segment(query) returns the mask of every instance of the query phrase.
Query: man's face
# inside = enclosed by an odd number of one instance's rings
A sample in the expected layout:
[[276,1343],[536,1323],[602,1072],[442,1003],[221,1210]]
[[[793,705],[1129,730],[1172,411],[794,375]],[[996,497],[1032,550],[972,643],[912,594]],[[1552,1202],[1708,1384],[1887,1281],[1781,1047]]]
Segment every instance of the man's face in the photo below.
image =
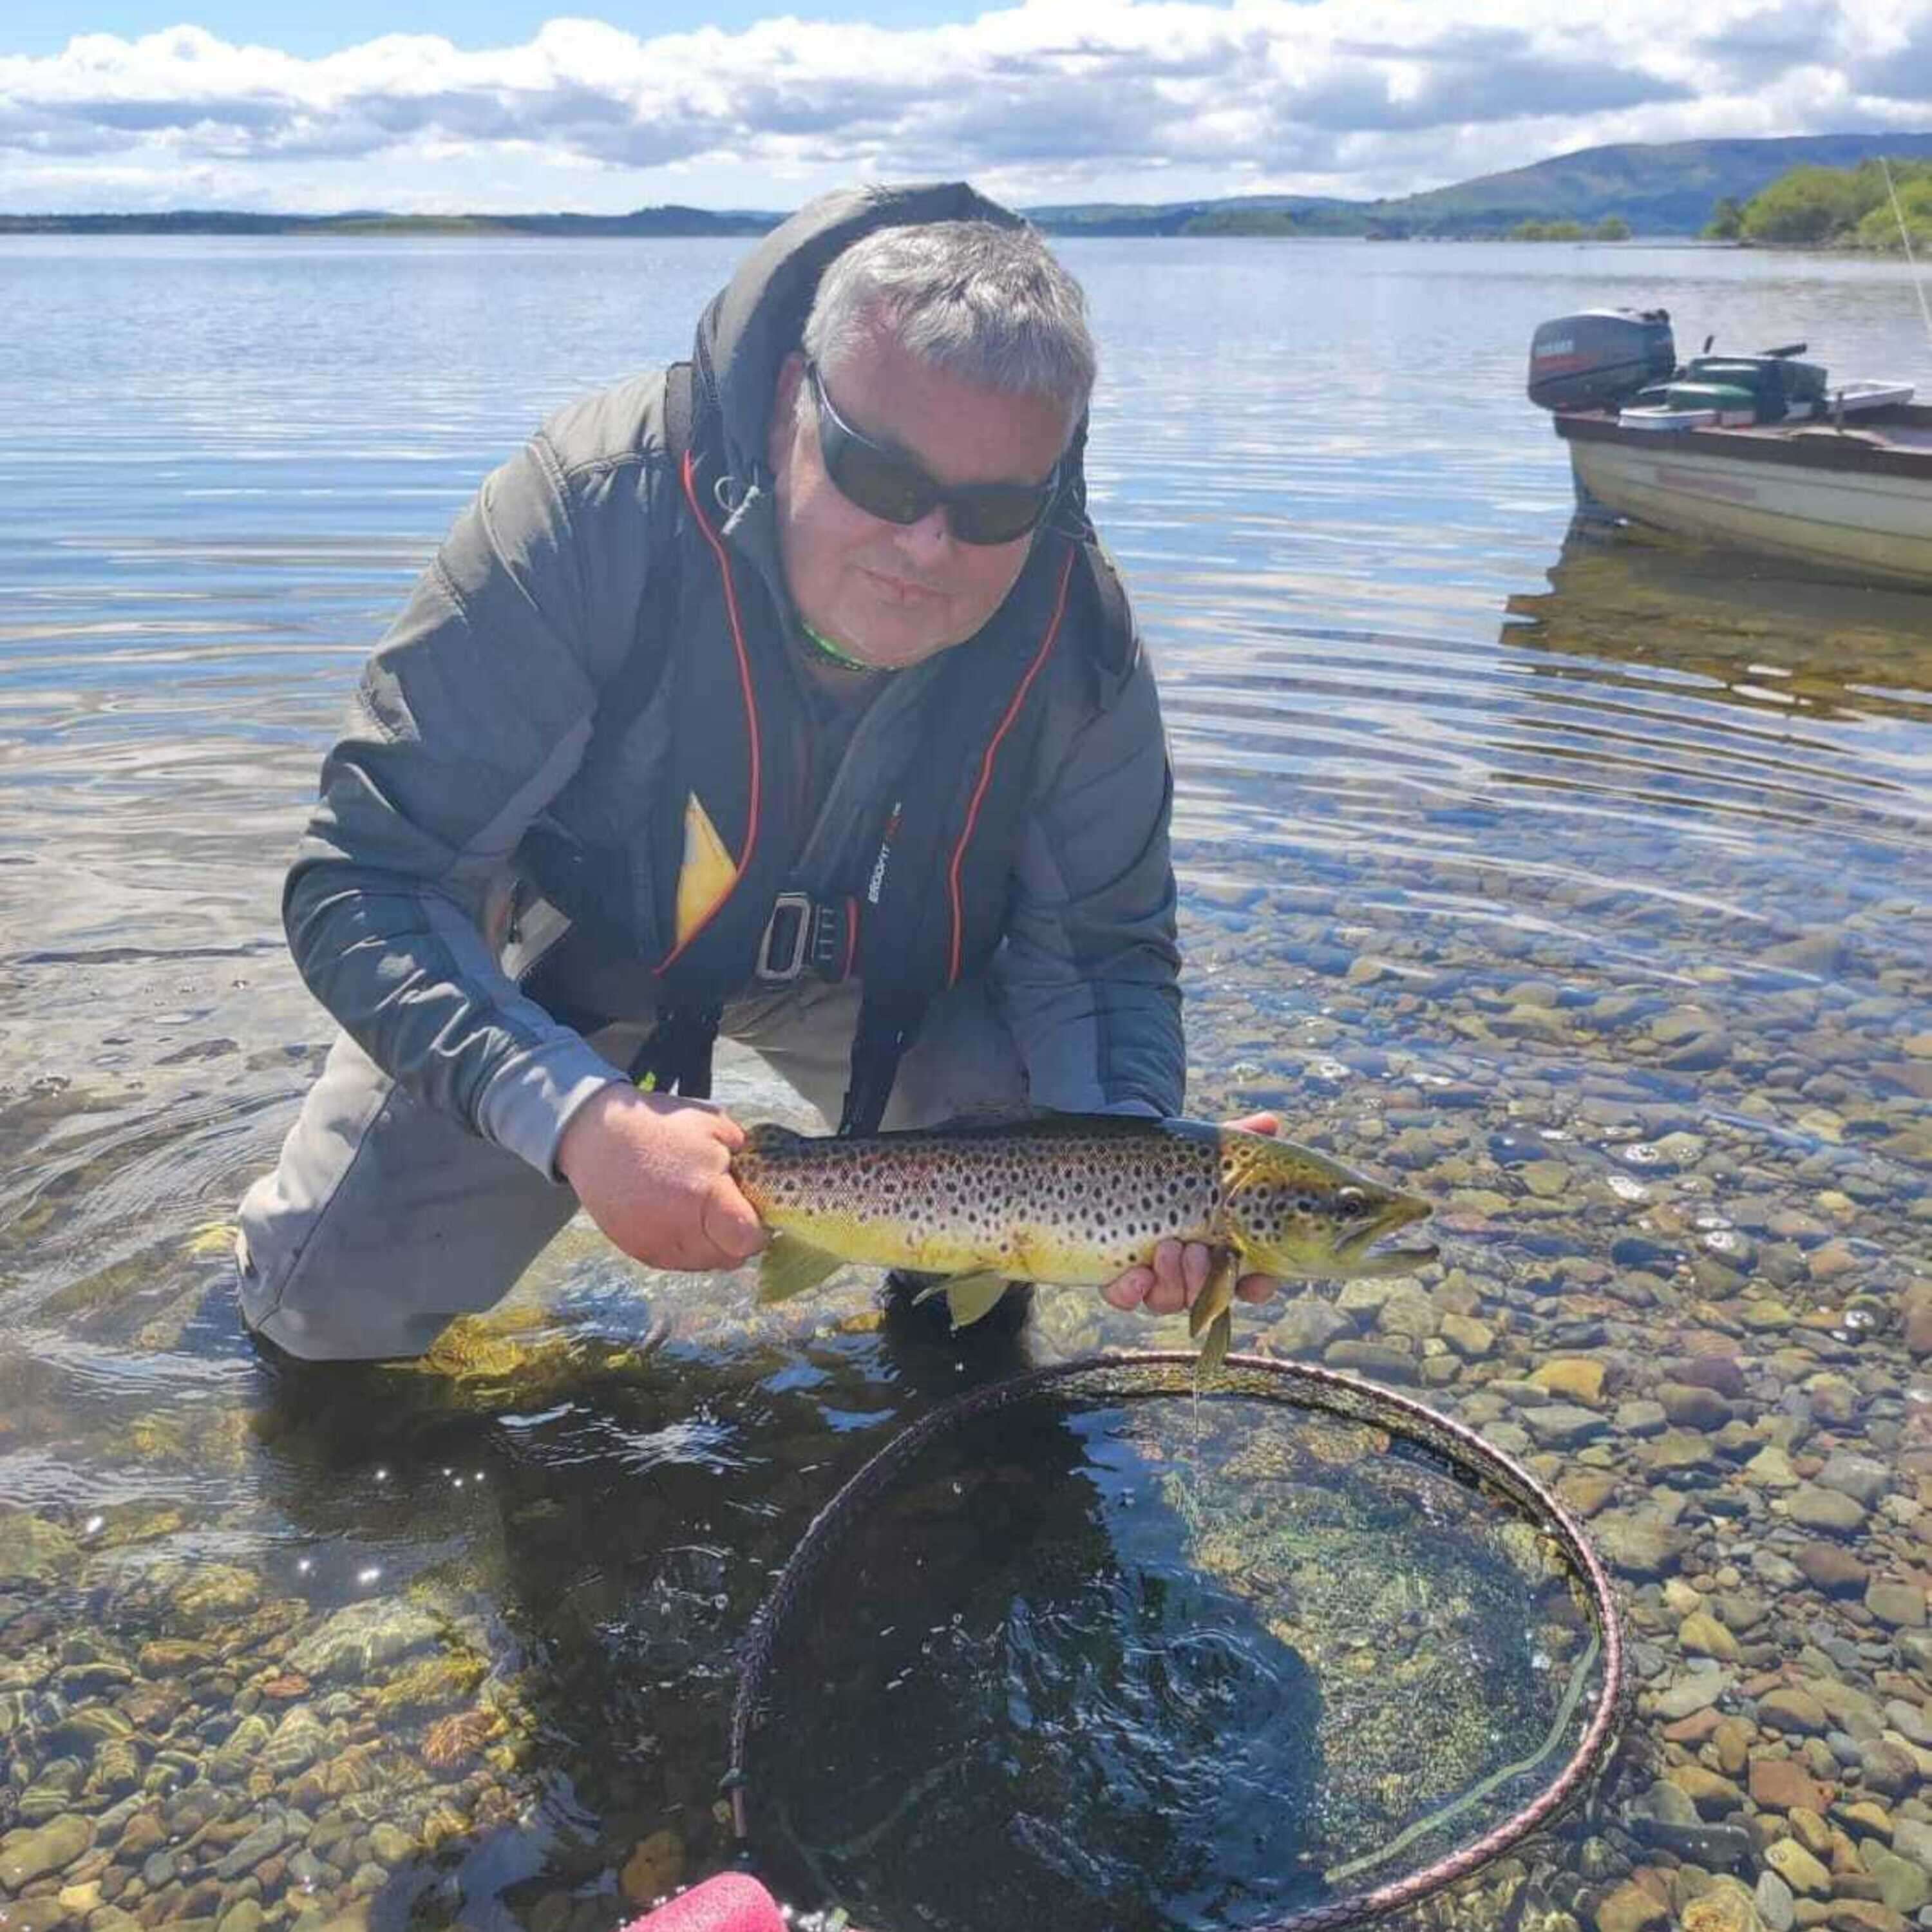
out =
[[[803,358],[794,352],[780,371],[767,457],[774,476],[783,567],[792,598],[806,623],[853,656],[881,669],[913,665],[975,634],[1006,597],[1026,560],[1031,536],[996,545],[964,544],[952,536],[943,506],[908,526],[871,515],[843,496],[826,471]],[[920,362],[885,334],[874,332],[841,362],[819,372],[827,396],[841,418],[861,436],[909,455],[941,485],[997,482],[1036,484],[1048,476],[1062,454],[1071,428],[1060,406],[1046,398],[990,392]]]

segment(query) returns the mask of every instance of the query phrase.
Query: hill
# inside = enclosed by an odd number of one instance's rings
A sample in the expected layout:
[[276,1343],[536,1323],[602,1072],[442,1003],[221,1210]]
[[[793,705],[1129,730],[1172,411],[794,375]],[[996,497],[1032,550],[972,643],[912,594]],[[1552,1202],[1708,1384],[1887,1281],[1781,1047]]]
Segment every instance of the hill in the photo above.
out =
[[1824,136],[1613,146],[1583,150],[1513,170],[1376,205],[1380,220],[1418,233],[1505,230],[1520,219],[1569,219],[1589,224],[1612,213],[1622,215],[1638,234],[1695,234],[1702,229],[1719,199],[1748,200],[1792,167],[1802,164],[1846,169],[1873,156],[1932,158],[1932,133]]
[[1932,133],[1876,134],[1858,134],[1601,146],[1552,158],[1528,166],[1401,197],[1366,201],[1288,196],[1239,197],[1141,207],[1117,204],[1054,206],[1028,211],[1048,232],[1072,234],[1279,233],[1284,213],[1297,233],[1460,237],[1504,234],[1521,221],[1569,220],[1588,225],[1620,214],[1638,235],[1691,236],[1701,232],[1720,199],[1747,201],[1795,165],[1847,167],[1875,155],[1932,158]]

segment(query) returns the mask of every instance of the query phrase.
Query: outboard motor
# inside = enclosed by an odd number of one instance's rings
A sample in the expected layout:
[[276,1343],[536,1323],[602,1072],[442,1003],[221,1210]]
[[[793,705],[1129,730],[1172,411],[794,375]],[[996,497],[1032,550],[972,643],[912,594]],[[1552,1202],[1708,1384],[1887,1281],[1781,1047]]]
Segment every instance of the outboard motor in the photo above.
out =
[[1548,410],[1618,407],[1651,382],[1669,380],[1676,367],[1675,345],[1666,310],[1601,310],[1586,311],[1541,324],[1532,338],[1527,391],[1532,402]]

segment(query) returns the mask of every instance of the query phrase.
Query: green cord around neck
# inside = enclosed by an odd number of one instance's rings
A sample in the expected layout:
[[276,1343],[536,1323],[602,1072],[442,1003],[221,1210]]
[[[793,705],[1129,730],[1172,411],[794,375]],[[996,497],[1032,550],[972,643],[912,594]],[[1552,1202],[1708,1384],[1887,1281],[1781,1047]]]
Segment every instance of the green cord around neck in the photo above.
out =
[[895,668],[874,665],[855,656],[819,632],[801,619],[800,628],[805,637],[820,651],[836,662],[845,668],[871,672],[889,670]]

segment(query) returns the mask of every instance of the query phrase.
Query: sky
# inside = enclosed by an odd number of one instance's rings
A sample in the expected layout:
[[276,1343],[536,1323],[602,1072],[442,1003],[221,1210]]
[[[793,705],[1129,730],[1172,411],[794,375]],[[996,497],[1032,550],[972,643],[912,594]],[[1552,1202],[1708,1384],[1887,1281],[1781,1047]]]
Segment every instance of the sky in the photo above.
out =
[[568,15],[526,0],[350,0],[289,13],[243,0],[10,0],[0,19],[0,213],[178,208],[616,212],[658,202],[780,210],[844,181],[965,176],[1008,201],[1164,200],[1251,193],[1398,195],[1603,142],[1932,128],[1932,0],[1037,0],[990,9],[942,0],[803,0],[794,14],[751,0],[694,0]]

